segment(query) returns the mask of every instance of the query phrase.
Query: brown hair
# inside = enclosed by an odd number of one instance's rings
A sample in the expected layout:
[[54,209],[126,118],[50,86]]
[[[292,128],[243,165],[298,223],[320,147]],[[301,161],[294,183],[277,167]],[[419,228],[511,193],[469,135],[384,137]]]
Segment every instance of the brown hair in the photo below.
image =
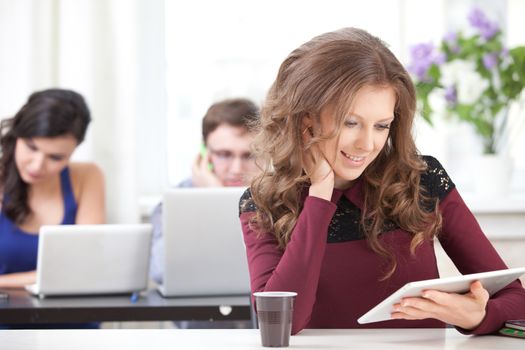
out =
[[203,141],[206,143],[209,134],[222,124],[227,124],[231,126],[244,128],[248,131],[259,115],[259,108],[251,101],[244,98],[236,98],[234,99],[229,99],[218,102],[210,106],[205,115],[202,122],[202,131]]
[[[270,89],[262,109],[254,146],[257,162],[262,171],[251,183],[252,196],[258,211],[250,223],[261,232],[272,232],[283,250],[286,246],[302,209],[301,194],[310,181],[303,171],[302,153],[314,144],[339,135],[344,120],[358,91],[365,86],[392,87],[396,93],[395,118],[391,125],[388,140],[379,155],[364,171],[364,205],[361,222],[371,248],[390,262],[390,268],[384,278],[390,277],[396,267],[396,262],[392,254],[380,244],[378,237],[387,221],[391,220],[412,234],[411,248],[412,254],[421,242],[434,236],[440,228],[441,217],[437,209],[430,211],[422,207],[430,200],[419,188],[420,173],[427,167],[419,157],[411,133],[415,109],[415,91],[411,78],[397,59],[381,40],[360,29],[345,28],[320,35],[291,52],[280,67],[277,77]],[[320,118],[321,111],[328,106],[333,106],[336,129],[331,135],[321,137]],[[314,136],[309,144],[302,142],[303,120],[307,115],[315,122],[312,129]]]

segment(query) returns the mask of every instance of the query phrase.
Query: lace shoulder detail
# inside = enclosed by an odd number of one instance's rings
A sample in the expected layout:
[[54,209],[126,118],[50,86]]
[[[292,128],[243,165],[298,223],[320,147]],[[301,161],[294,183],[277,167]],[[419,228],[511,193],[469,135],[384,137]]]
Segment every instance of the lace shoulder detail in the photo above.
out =
[[455,185],[443,167],[437,159],[431,156],[422,156],[422,160],[427,164],[427,168],[421,175],[420,182],[421,186],[425,188],[427,195],[433,198],[441,200],[451,191],[455,188]]
[[251,192],[249,188],[245,190],[245,191],[241,197],[239,203],[239,215],[246,212],[253,212],[257,211],[257,208],[252,198]]

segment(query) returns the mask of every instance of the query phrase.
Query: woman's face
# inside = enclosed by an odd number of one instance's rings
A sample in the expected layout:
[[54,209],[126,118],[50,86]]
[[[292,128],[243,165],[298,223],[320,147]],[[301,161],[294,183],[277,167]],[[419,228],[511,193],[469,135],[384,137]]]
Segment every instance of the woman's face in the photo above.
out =
[[60,173],[67,165],[71,156],[77,145],[77,140],[70,134],[61,136],[51,137],[18,138],[16,142],[15,151],[15,162],[19,173],[23,181],[30,185],[44,182]]
[[[394,110],[396,102],[396,95],[392,87],[376,86],[365,86],[357,93],[351,110],[345,118],[339,139],[335,137],[321,144],[322,151],[335,173],[335,187],[343,189],[349,187],[352,181],[358,178],[377,156],[383,148],[388,138],[390,125],[394,119]],[[335,129],[335,119],[332,109],[326,108],[321,114],[322,135],[328,134]]]

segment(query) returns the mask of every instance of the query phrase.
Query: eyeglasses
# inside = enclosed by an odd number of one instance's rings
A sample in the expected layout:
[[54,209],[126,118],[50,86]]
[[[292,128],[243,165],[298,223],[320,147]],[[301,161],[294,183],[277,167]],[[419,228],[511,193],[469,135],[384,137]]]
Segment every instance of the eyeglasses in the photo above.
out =
[[218,150],[208,149],[213,160],[215,162],[222,164],[231,164],[236,158],[240,158],[241,163],[246,164],[253,162],[254,158],[252,154],[249,152],[242,153],[241,155],[235,155],[233,152],[225,150]]

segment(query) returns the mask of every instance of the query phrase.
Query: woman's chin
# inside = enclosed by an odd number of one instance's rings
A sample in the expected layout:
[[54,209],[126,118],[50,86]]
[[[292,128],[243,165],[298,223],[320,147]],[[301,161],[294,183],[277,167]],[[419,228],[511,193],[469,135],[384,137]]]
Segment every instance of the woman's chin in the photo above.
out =
[[242,187],[247,185],[242,181],[238,180],[240,181],[225,181],[224,183],[226,187]]

